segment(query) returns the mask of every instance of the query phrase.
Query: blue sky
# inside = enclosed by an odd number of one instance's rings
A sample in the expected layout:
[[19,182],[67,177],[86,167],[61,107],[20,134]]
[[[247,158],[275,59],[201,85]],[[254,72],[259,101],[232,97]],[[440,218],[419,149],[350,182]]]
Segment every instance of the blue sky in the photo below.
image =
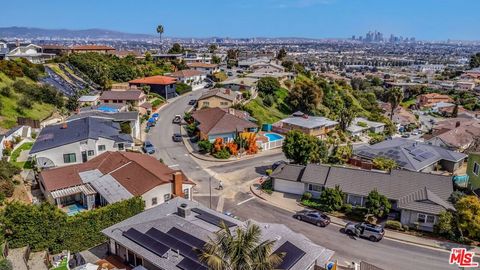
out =
[[154,34],[156,25],[160,23],[165,26],[165,36],[188,37],[209,37],[213,36],[232,37],[300,37],[323,38],[348,37],[365,33],[369,30],[378,30],[387,35],[391,33],[398,35],[411,36],[426,40],[443,40],[447,39],[480,40],[480,0],[134,0],[49,0],[43,1],[24,0],[20,1],[6,1],[1,5],[0,26],[20,26],[75,29],[100,28],[136,33],[149,33]]

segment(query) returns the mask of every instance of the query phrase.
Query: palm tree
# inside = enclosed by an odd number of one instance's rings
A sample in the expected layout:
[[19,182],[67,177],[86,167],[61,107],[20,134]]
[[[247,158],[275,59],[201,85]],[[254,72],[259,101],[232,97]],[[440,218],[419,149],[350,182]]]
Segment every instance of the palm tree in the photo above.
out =
[[164,29],[163,25],[158,25],[156,29],[156,31],[159,35],[160,43],[160,50],[161,52],[162,40],[162,34],[164,33]]
[[220,231],[216,232],[214,237],[209,240],[202,249],[196,250],[199,254],[199,260],[207,265],[209,269],[218,270],[269,270],[274,269],[281,264],[282,260],[285,256],[284,252],[277,254],[272,253],[275,240],[271,240],[261,241],[261,230],[258,225],[247,222],[246,227],[238,227],[234,233],[222,222]]
[[401,88],[395,87],[391,89],[386,93],[387,95],[387,99],[391,106],[391,110],[390,119],[391,121],[393,119],[394,111],[399,105],[402,101],[404,96],[403,90]]

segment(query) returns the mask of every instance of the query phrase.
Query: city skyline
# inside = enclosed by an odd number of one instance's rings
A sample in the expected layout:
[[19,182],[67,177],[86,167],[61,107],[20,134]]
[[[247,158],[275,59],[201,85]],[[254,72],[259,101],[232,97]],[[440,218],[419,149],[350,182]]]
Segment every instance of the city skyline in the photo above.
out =
[[[321,39],[330,38],[348,38],[354,35],[361,35],[372,30],[407,37],[415,37],[419,40],[480,40],[480,29],[472,26],[480,24],[480,17],[474,13],[480,6],[480,1],[464,0],[459,1],[449,0],[442,1],[426,0],[420,2],[411,0],[385,2],[378,0],[281,0],[243,1],[232,2],[213,0],[198,1],[188,0],[182,2],[146,1],[140,6],[134,6],[128,1],[110,1],[94,2],[89,0],[81,2],[75,1],[66,2],[54,0],[38,6],[34,9],[25,9],[11,2],[3,4],[4,9],[10,11],[0,16],[0,27],[16,26],[35,27],[50,29],[70,29],[74,30],[96,28],[132,33],[149,34],[155,35],[156,24],[163,24],[165,28],[165,36],[178,37],[230,37],[235,38],[268,37],[274,38],[293,37]],[[36,4],[30,0],[24,0],[25,6]],[[464,4],[469,9],[458,9],[459,5]],[[231,16],[233,10],[238,16]]]

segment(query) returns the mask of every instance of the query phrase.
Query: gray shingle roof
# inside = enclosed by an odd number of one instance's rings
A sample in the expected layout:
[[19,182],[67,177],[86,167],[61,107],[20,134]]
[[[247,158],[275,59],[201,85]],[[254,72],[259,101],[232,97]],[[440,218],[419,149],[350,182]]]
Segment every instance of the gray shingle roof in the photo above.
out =
[[312,164],[305,166],[286,164],[278,167],[271,175],[272,178],[276,178],[299,182],[321,184],[328,188],[333,188],[338,185],[345,193],[357,195],[366,197],[372,190],[377,189],[377,191],[392,200],[399,201],[398,207],[408,209],[429,213],[438,214],[440,210],[453,209],[451,205],[447,201],[453,190],[452,177],[439,175],[402,170],[393,170],[389,173],[363,170],[352,168]]
[[441,160],[445,160],[454,162],[458,162],[468,157],[465,154],[456,152],[437,146],[430,145],[425,143],[419,142],[413,140],[401,138],[393,138],[395,139],[388,140],[372,145],[363,145],[355,149],[354,150],[354,154],[363,158],[372,160],[376,157],[384,157],[395,160],[399,167],[402,168],[413,171],[419,171]]
[[331,120],[325,117],[309,116],[307,118],[303,117],[292,117],[286,118],[281,120],[281,122],[310,129],[319,127],[328,126],[333,126],[338,124],[338,122],[334,121]]
[[[232,222],[238,226],[245,226],[246,223],[232,218],[207,208],[196,202],[177,197],[167,202],[152,208],[103,230],[102,233],[128,249],[133,250],[144,258],[158,267],[169,270],[172,269],[180,269],[177,265],[184,257],[171,250],[167,252],[168,256],[159,256],[155,254],[125,237],[122,233],[132,228],[144,233],[153,227],[160,231],[166,232],[175,227],[196,237],[206,242],[219,228],[197,218],[195,213],[192,212],[189,217],[183,218],[176,214],[178,207],[182,204],[187,204],[189,208],[199,208],[202,210],[226,220]],[[317,261],[319,265],[323,265],[330,260],[334,252],[323,247],[312,243],[309,239],[302,235],[294,232],[284,225],[278,224],[269,224],[250,221],[258,224],[262,230],[262,240],[270,239],[268,240],[276,239],[274,250],[287,241],[291,242],[306,253],[290,270],[298,270],[309,269],[312,264]]]
[[72,116],[68,118],[68,120],[72,120],[84,118],[89,117],[103,118],[107,119],[111,119],[115,121],[133,121],[138,119],[138,112],[134,111],[125,112],[109,113],[98,111],[85,111],[87,112],[82,112],[78,114],[72,115]]
[[121,142],[132,143],[133,140],[130,134],[121,134],[120,125],[109,119],[103,119],[92,117],[87,117],[66,122],[67,128],[63,128],[63,124],[60,124],[48,126],[42,129],[30,152],[32,154],[68,144],[88,139],[97,139],[101,137],[103,138],[110,139],[116,142]]

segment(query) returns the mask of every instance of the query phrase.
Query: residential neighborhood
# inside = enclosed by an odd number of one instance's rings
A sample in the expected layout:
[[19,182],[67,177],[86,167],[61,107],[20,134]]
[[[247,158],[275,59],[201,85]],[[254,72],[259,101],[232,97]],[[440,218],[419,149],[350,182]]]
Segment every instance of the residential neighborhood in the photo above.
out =
[[22,5],[12,2],[2,4],[0,23],[0,270],[237,270],[287,270],[478,269],[480,260],[480,42],[474,26],[480,23],[475,13],[480,7],[474,0],[467,0],[461,13],[458,1],[448,0],[438,3],[405,1],[356,3],[345,1],[267,1],[207,3],[203,1],[116,3],[38,3],[27,0]]

